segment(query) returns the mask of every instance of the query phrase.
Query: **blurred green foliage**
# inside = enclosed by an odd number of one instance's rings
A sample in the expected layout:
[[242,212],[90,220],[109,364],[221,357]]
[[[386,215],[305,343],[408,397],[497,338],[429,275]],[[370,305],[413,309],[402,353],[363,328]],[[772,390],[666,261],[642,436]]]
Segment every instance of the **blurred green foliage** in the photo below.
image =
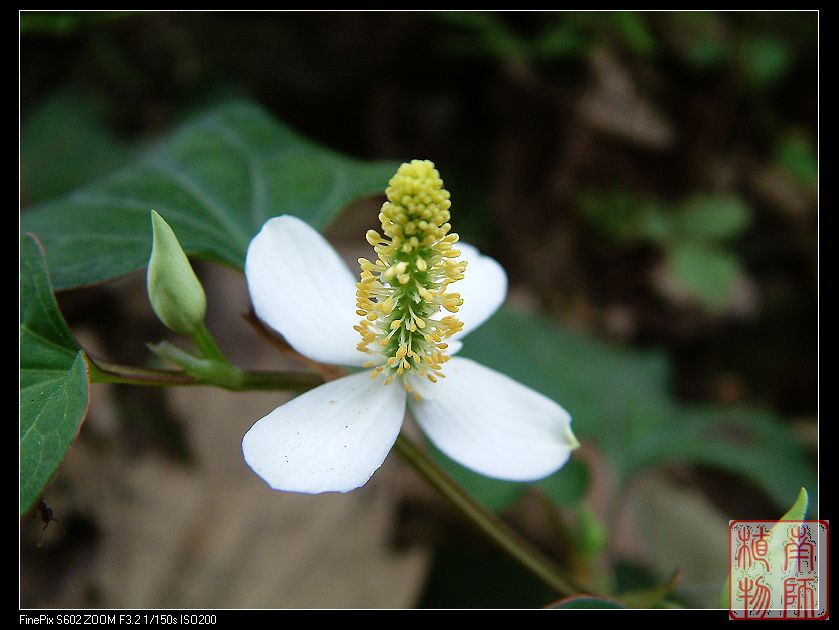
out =
[[551,609],[624,609],[626,607],[616,601],[610,599],[598,597],[589,597],[579,596],[565,599],[550,606]]
[[437,19],[459,30],[448,38],[448,46],[453,52],[470,55],[488,55],[503,60],[547,60],[579,57],[600,44],[612,44],[623,47],[643,57],[651,56],[656,52],[658,44],[643,13],[635,12],[574,12],[546,14],[539,32],[531,35],[522,34],[511,28],[499,14],[480,12],[447,11],[434,13]]
[[572,414],[574,430],[580,439],[595,444],[603,453],[618,484],[627,484],[638,474],[652,467],[675,463],[703,463],[734,472],[750,480],[781,505],[803,485],[813,485],[815,472],[794,435],[775,415],[754,407],[686,406],[675,401],[669,388],[670,368],[662,353],[633,351],[559,328],[540,317],[503,309],[465,340],[463,354],[516,378],[559,402]]
[[727,20],[724,14],[697,11],[672,13],[667,16],[680,41],[678,48],[685,62],[700,72],[718,70],[728,65],[740,75],[750,88],[759,90],[773,87],[790,69],[794,58],[793,47],[799,40],[799,34],[786,32],[779,24],[770,32],[753,28],[746,22]]
[[84,27],[107,21],[116,20],[129,16],[131,12],[109,11],[53,11],[49,12],[23,11],[20,14],[20,34],[46,34],[58,36],[69,35]]
[[793,131],[784,135],[778,140],[775,150],[775,158],[777,162],[796,182],[810,190],[815,190],[818,182],[818,168],[817,157],[811,143],[804,134]]
[[696,297],[711,308],[722,308],[729,302],[733,285],[742,271],[738,260],[733,256],[712,246],[696,245],[692,243],[680,243],[670,250],[667,260],[668,270]]
[[528,488],[536,487],[558,506],[574,506],[584,498],[589,485],[589,470],[584,462],[573,459],[552,475],[536,483],[512,482],[489,478],[465,468],[449,458],[433,445],[429,445],[432,454],[453,478],[469,490],[473,497],[489,510],[500,512],[508,509],[516,503]]
[[767,36],[753,36],[744,40],[739,51],[738,60],[747,81],[756,88],[766,88],[774,86],[788,71],[792,62],[792,55],[788,45],[779,38]]
[[728,195],[697,195],[680,204],[669,205],[659,200],[649,200],[627,191],[616,191],[609,193],[591,192],[581,195],[578,206],[582,214],[615,244],[623,246],[653,243],[663,251],[668,271],[695,298],[711,309],[722,309],[729,302],[734,284],[743,271],[738,260],[726,247],[726,243],[745,232],[751,221],[751,211],[739,197]]
[[730,63],[750,87],[759,90],[774,87],[790,70],[795,60],[795,47],[806,33],[791,33],[780,25],[768,33],[753,29],[747,22],[740,24],[720,14],[700,11],[686,12],[669,12],[659,15],[635,11],[601,11],[593,12],[567,11],[542,14],[538,28],[524,31],[511,26],[506,15],[488,12],[435,12],[436,19],[451,26],[455,31],[447,40],[450,51],[461,54],[491,56],[501,60],[547,61],[579,58],[600,47],[621,50],[644,59],[654,58],[662,47],[662,40],[669,40],[687,64],[698,71],[714,70]]

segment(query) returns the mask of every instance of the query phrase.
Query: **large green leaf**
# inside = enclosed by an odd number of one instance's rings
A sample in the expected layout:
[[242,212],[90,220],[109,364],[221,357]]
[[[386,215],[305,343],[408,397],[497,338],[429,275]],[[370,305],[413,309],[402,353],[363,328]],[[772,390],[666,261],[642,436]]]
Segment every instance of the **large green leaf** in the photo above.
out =
[[143,155],[135,164],[67,196],[36,207],[22,216],[22,228],[37,235],[43,244],[53,272],[53,283],[58,290],[107,280],[144,267],[149,256],[148,214],[154,208],[170,224],[188,253],[241,269],[248,243],[268,218],[281,214],[296,214],[318,229],[323,229],[349,201],[382,191],[398,165],[384,162],[367,163],[354,160],[313,144],[271,118],[266,112],[251,103],[238,101],[224,105],[176,129],[170,137]]
[[643,431],[644,414],[635,414],[645,402],[666,399],[668,366],[661,353],[626,351],[560,328],[543,318],[503,308],[488,321],[465,339],[463,354],[494,368],[524,383],[549,396],[567,409],[573,417],[572,427],[579,438],[591,439],[610,454],[610,462],[622,472],[633,458],[627,440]]
[[465,339],[463,354],[505,373],[549,396],[564,406],[572,414],[574,430],[578,437],[594,444],[604,453],[618,480],[624,482],[643,469],[668,463],[696,463],[718,467],[737,473],[753,481],[781,505],[803,485],[813,486],[815,474],[802,449],[790,431],[773,414],[754,408],[695,408],[679,404],[671,398],[668,385],[668,364],[661,353],[641,352],[620,348],[592,338],[560,329],[544,318],[503,309],[478,330]]
[[514,505],[526,490],[528,484],[524,483],[505,481],[484,476],[467,469],[448,457],[431,444],[430,452],[452,478],[468,490],[471,496],[487,509],[496,512],[501,512],[508,509]]
[[61,315],[54,297],[43,255],[36,241],[28,235],[21,238],[20,331],[20,510],[22,514],[29,510],[55,472],[77,432],[86,412],[88,401],[88,381],[87,364],[83,354]]
[[38,203],[67,193],[126,164],[130,154],[129,148],[110,132],[94,99],[83,93],[70,89],[60,89],[41,101],[32,111],[28,111],[21,132],[21,178],[22,196],[29,203]]
[[803,485],[815,488],[815,474],[790,430],[774,415],[764,410],[752,407],[729,407],[715,406],[689,407],[672,405],[662,407],[671,411],[657,419],[656,427],[636,453],[635,469],[639,470],[647,466],[668,462],[686,461],[723,468],[738,473],[762,488],[782,506]]

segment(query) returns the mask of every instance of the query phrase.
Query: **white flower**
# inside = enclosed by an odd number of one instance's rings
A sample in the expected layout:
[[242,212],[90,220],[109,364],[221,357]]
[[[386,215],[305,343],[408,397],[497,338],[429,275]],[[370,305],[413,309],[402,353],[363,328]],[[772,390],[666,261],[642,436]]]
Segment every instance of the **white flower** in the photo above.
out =
[[[526,481],[545,477],[562,466],[578,443],[570,429],[570,415],[554,401],[502,374],[466,358],[453,357],[445,365],[445,377],[433,383],[416,378],[413,385],[420,397],[417,401],[397,381],[385,386],[381,379],[371,379],[370,369],[331,381],[293,399],[258,421],[243,438],[243,454],[250,467],[274,489],[297,492],[349,491],[362,486],[381,465],[399,433],[407,405],[427,437],[448,456],[476,472],[499,479]],[[327,364],[363,366],[371,357],[357,349],[358,341],[354,276],[327,241],[306,223],[290,215],[270,219],[249,245],[245,269],[254,311],[263,322],[284,336],[293,348],[310,359]],[[464,278],[453,285],[465,301],[457,315],[465,326],[455,339],[478,327],[502,304],[506,293],[506,274],[498,263],[462,242],[458,247],[469,266]],[[453,340],[448,349],[455,352],[461,344]]]
[[[248,247],[245,272],[255,313],[264,323],[280,333],[297,352],[320,363],[373,368],[323,384],[278,408],[256,423],[243,438],[244,460],[274,489],[299,492],[350,491],[364,484],[384,460],[400,432],[406,405],[427,437],[448,456],[476,472],[499,479],[527,481],[546,477],[564,464],[578,444],[570,428],[570,415],[552,400],[499,373],[467,359],[452,356],[462,347],[459,338],[485,321],[504,301],[507,284],[504,268],[469,245],[457,244],[458,236],[451,232],[449,194],[432,162],[415,160],[402,165],[389,183],[380,217],[384,236],[370,229],[365,236],[379,257],[373,262],[360,258],[361,276],[359,282],[322,236],[298,218],[282,216],[269,220]],[[442,310],[458,314],[441,316]]]

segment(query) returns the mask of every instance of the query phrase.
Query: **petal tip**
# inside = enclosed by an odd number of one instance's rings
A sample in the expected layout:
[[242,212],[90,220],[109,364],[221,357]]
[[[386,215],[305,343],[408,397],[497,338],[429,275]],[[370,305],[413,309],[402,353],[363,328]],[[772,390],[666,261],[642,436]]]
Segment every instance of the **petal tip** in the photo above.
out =
[[248,466],[274,490],[311,494],[352,491],[364,485],[381,465],[393,445],[402,423],[405,406],[404,390],[384,387],[370,380],[366,371],[328,382],[285,403],[255,423],[242,439],[243,457]]
[[564,433],[564,437],[568,446],[571,450],[575,450],[580,447],[580,443],[573,432],[569,424],[566,428]]

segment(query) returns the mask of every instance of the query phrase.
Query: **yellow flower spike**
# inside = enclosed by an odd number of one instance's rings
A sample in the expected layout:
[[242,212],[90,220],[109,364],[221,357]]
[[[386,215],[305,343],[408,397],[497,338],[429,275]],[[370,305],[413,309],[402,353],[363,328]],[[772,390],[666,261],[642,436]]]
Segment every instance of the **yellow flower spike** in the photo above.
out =
[[[381,355],[376,370],[389,372],[385,384],[413,369],[433,382],[442,375],[439,370],[449,357],[441,352],[449,346],[441,341],[461,330],[462,324],[450,315],[437,319],[442,309],[455,313],[463,302],[459,294],[445,292],[448,285],[463,278],[466,262],[454,260],[461,254],[453,246],[460,238],[451,231],[450,195],[432,161],[415,160],[401,165],[385,191],[386,199],[379,214],[382,231],[368,230],[365,238],[374,249],[378,258],[375,263],[359,258],[361,272],[357,287],[358,314],[364,318],[357,329],[363,338],[358,348]],[[430,367],[434,374],[420,368],[423,364]],[[375,341],[376,350],[368,348]]]

